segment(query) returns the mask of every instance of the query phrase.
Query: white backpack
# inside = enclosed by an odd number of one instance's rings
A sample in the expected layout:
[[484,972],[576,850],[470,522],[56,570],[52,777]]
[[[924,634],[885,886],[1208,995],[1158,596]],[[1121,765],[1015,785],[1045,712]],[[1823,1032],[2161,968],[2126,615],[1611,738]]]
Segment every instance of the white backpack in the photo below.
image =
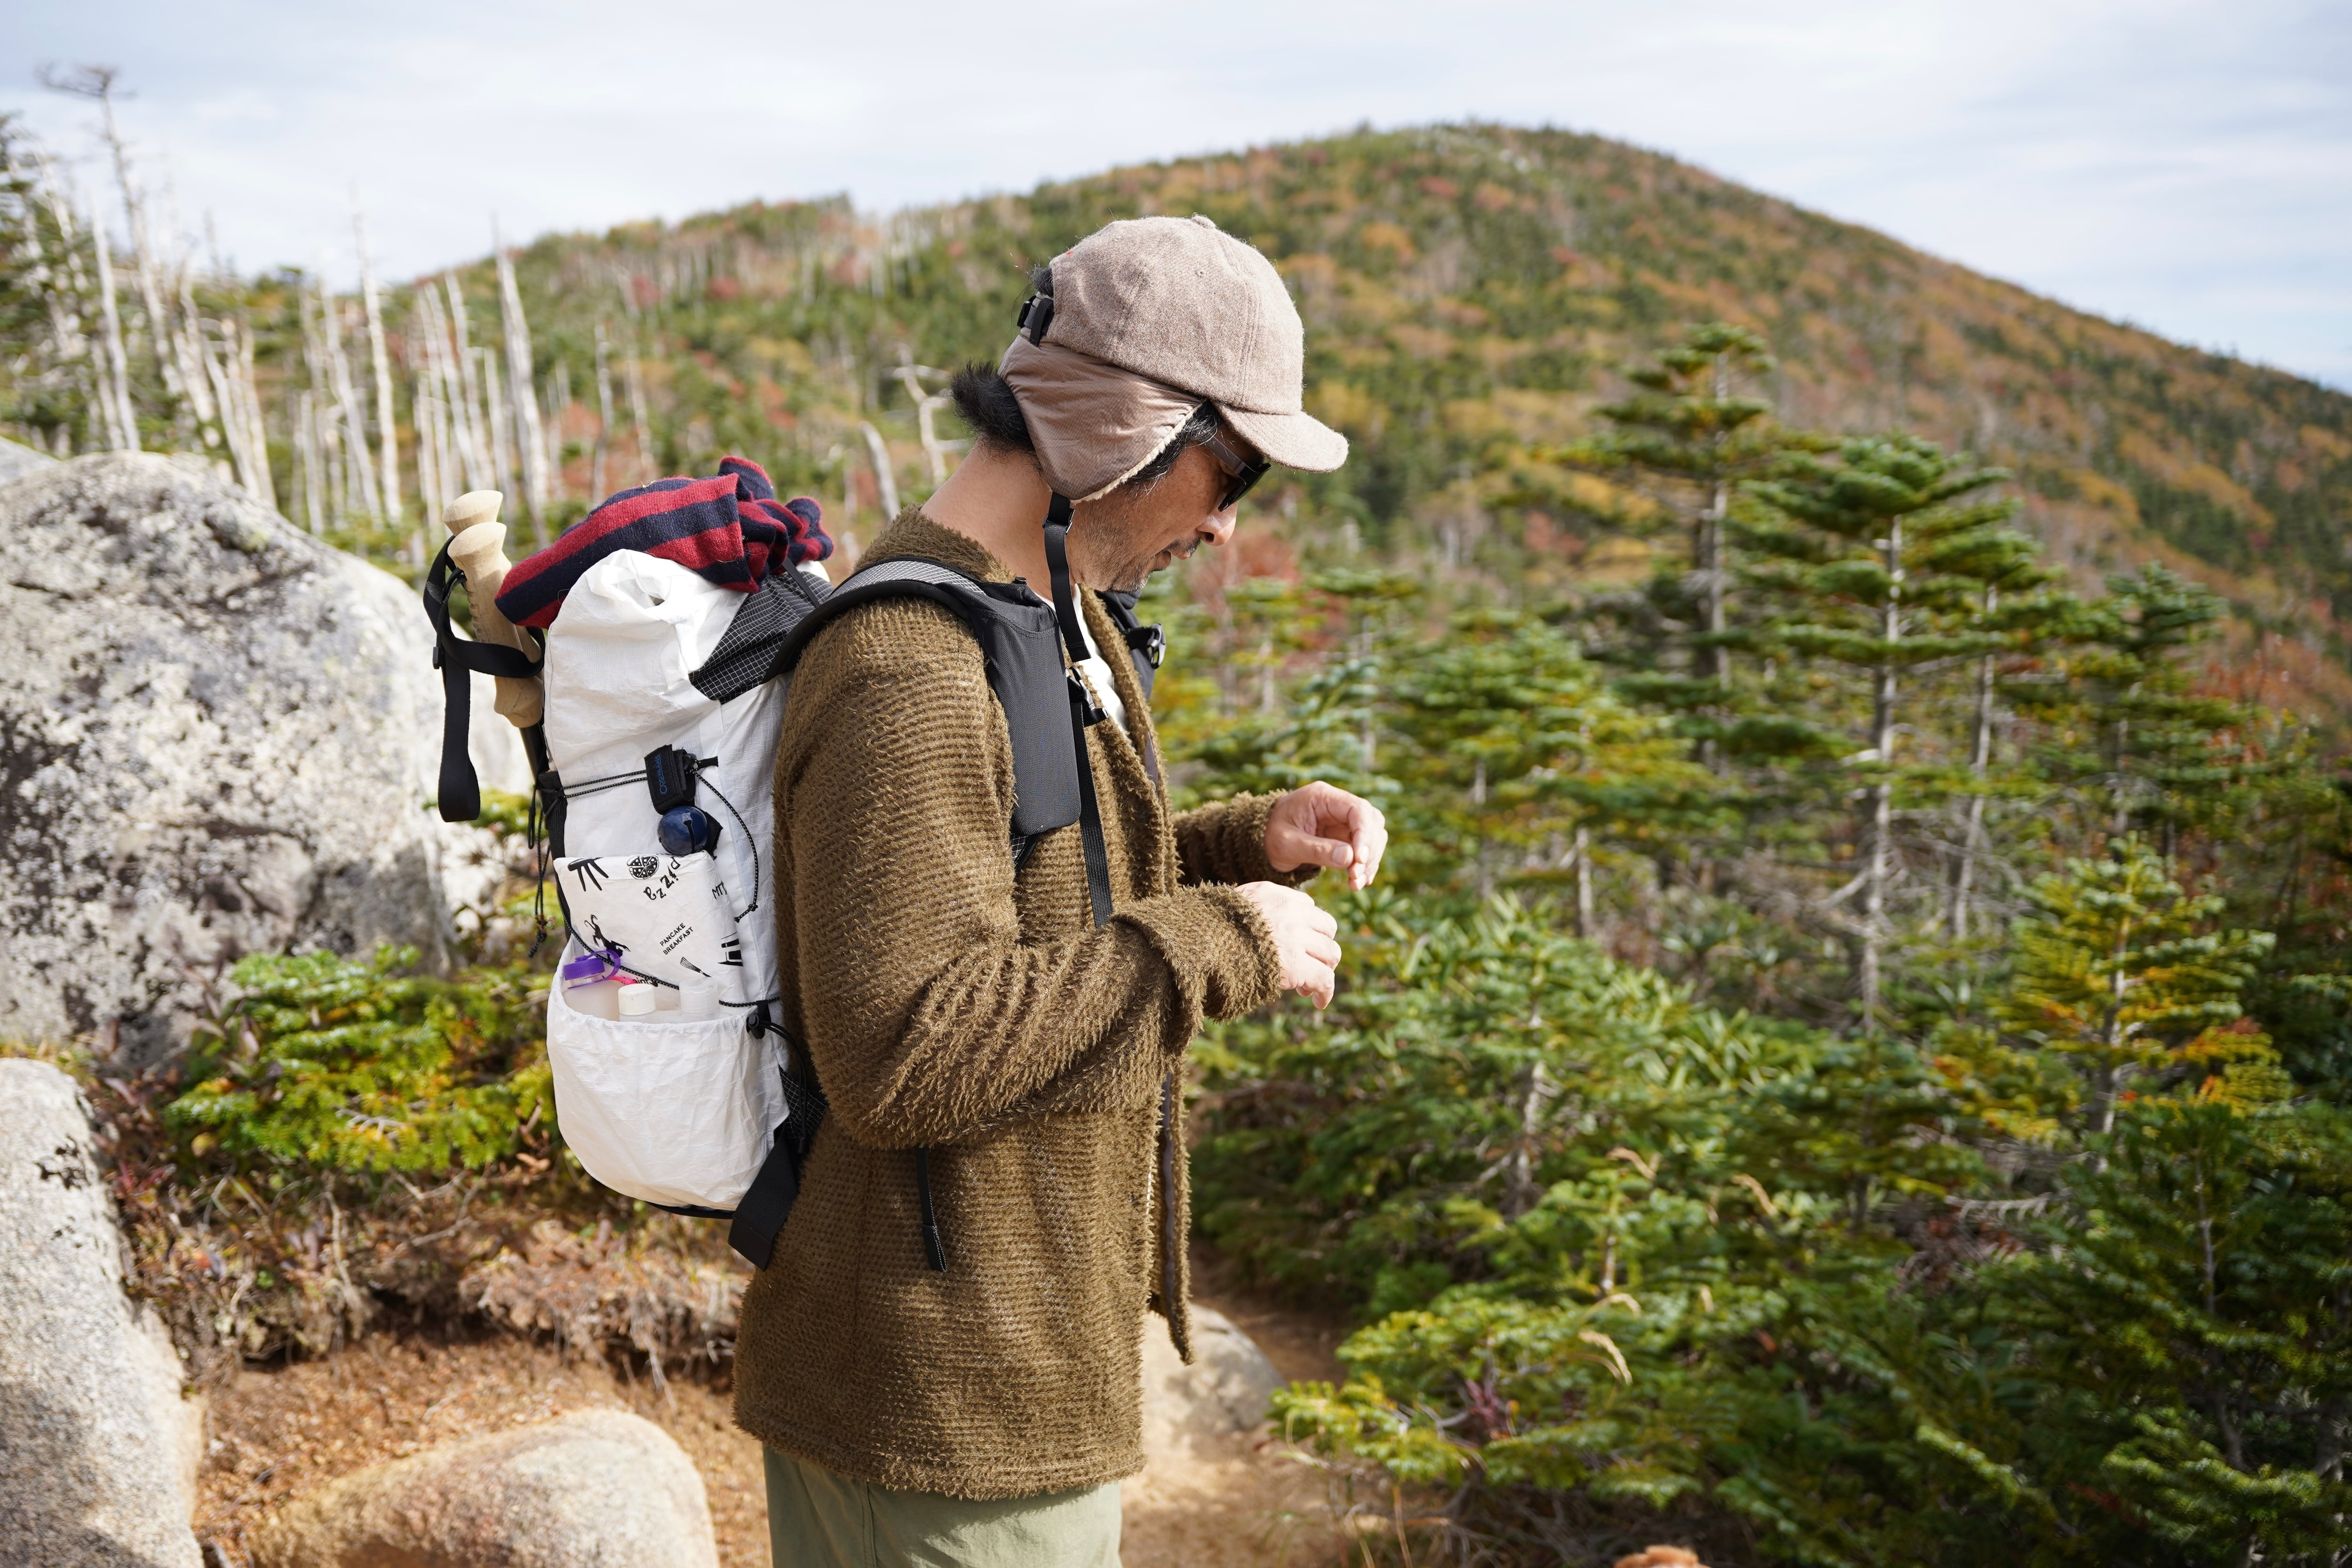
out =
[[[1064,660],[1087,658],[1062,548],[1068,504],[1057,497],[1046,530],[1055,599],[914,557],[878,562],[833,589],[815,565],[773,572],[748,596],[667,560],[625,549],[602,555],[568,588],[536,661],[520,645],[541,646],[488,616],[446,546],[427,574],[425,597],[447,689],[440,810],[453,822],[478,814],[478,790],[465,752],[469,671],[544,685],[541,722],[519,710],[569,932],[548,1001],[546,1038],[562,1135],[589,1174],[618,1192],[685,1215],[731,1218],[730,1245],[764,1268],[825,1105],[807,1063],[793,1064],[779,1018],[772,773],[792,669],[817,633],[844,613],[876,597],[921,597],[954,614],[976,637],[1011,740],[1015,789],[1006,849],[1016,868],[1045,832],[1080,828],[1095,922],[1110,919],[1112,895],[1084,731],[1104,717]],[[610,964],[651,982],[663,1005],[641,1016],[603,1016],[572,1001],[573,984],[595,984]],[[688,798],[720,827],[707,864],[662,847],[662,813]],[[1136,618],[1132,595],[1104,595],[1148,695],[1165,640]],[[912,1152],[925,1257],[934,1270],[947,1267],[922,1149]],[[478,615],[515,647],[456,637],[446,605],[464,586]],[[716,976],[716,1016],[694,1016],[681,1003],[689,985],[707,1002]],[[488,582],[504,563],[478,556]]]
[[[670,1208],[716,1216],[732,1212],[758,1173],[787,1114],[781,1082],[784,1043],[770,1026],[777,993],[772,858],[772,772],[786,683],[768,681],[723,702],[698,690],[691,678],[711,657],[746,598],[672,562],[622,550],[601,559],[572,588],[544,642],[545,731],[550,763],[563,783],[558,884],[572,931],[548,999],[547,1044],[563,1138],[592,1177],[623,1194]],[[649,949],[631,948],[622,964],[663,984],[663,1008],[645,1017],[601,1017],[573,1005],[562,970],[587,956],[583,860],[611,863],[620,896],[634,896],[629,867],[667,861],[657,838],[660,816],[646,782],[646,757],[669,747],[693,758],[695,800],[719,825],[716,879],[738,927],[716,1017],[687,1017]]]

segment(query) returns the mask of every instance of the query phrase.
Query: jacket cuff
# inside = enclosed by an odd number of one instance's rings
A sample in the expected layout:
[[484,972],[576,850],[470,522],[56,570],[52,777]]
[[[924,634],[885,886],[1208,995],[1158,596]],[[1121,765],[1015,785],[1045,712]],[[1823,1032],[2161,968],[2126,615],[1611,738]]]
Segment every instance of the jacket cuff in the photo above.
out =
[[1118,918],[1144,931],[1169,966],[1191,1016],[1221,1019],[1240,1018],[1274,999],[1280,990],[1280,959],[1270,931],[1255,905],[1232,888],[1203,886],[1142,901],[1119,911]]
[[1286,873],[1275,870],[1267,860],[1265,849],[1267,820],[1280,795],[1244,795],[1185,814],[1176,824],[1180,855],[1192,879],[1199,883],[1236,885],[1262,879],[1297,888],[1311,879],[1319,868],[1305,864]]

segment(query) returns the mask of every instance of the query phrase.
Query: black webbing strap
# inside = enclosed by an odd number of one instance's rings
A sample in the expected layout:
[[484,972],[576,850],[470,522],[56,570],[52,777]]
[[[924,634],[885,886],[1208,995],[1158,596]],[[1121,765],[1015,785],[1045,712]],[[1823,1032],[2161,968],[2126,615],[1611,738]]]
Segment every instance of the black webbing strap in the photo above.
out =
[[1075,666],[1090,658],[1079,621],[1066,559],[1066,542],[1070,510],[1069,500],[1056,493],[1044,530],[1055,610],[1072,667],[1067,675],[1068,698],[1080,792],[1082,840],[1093,921],[1098,927],[1108,923],[1113,912],[1106,843],[1086,737],[1087,727],[1107,717],[1095,704]]
[[[787,1115],[776,1129],[771,1152],[734,1211],[729,1233],[729,1246],[757,1268],[765,1269],[772,1257],[775,1240],[799,1195],[805,1162],[828,1107],[822,1091],[803,1082],[789,1066],[781,1072]],[[797,1052],[799,1044],[787,1038],[787,1044]]]
[[[1066,542],[1071,510],[1069,500],[1058,494],[1053,496],[1044,531],[1056,616],[1070,662],[1066,679],[1080,796],[1080,827],[1094,925],[1107,925],[1113,912],[1106,843],[1086,736],[1087,727],[1107,717],[1095,704],[1075,666],[1089,657],[1079,622],[1066,557]],[[921,1237],[927,1264],[933,1272],[944,1272],[948,1262],[930,1185],[928,1147],[914,1152]]]
[[[538,675],[542,662],[513,648],[457,637],[448,616],[449,596],[465,586],[466,578],[451,559],[446,542],[428,570],[423,591],[424,605],[436,638],[434,664],[442,673],[445,694],[443,740],[437,785],[437,810],[444,822],[474,822],[481,813],[479,784],[469,754],[470,674],[476,671],[499,678],[526,679]],[[543,764],[543,758],[534,755],[534,765]]]

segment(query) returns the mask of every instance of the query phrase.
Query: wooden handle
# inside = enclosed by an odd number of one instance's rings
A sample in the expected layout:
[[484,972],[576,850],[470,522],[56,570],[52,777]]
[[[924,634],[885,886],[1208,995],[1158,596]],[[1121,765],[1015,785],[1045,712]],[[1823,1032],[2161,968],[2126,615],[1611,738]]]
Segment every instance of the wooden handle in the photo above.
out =
[[[497,490],[480,490],[465,493],[445,512],[444,524],[451,529],[450,556],[465,575],[473,615],[472,630],[477,640],[504,645],[535,656],[540,650],[529,633],[513,626],[496,605],[496,597],[511,565],[502,550],[507,529],[497,520],[503,496]],[[543,689],[538,677],[497,679],[496,711],[520,730],[538,725],[544,716]]]

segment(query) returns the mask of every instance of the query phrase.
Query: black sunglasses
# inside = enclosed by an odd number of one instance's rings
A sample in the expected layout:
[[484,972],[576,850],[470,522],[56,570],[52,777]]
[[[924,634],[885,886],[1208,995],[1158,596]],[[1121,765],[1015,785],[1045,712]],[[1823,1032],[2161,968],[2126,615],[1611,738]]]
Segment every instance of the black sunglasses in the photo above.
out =
[[1214,511],[1223,512],[1232,509],[1271,469],[1272,463],[1264,458],[1245,462],[1219,435],[1213,435],[1203,443],[1228,478],[1227,487]]

